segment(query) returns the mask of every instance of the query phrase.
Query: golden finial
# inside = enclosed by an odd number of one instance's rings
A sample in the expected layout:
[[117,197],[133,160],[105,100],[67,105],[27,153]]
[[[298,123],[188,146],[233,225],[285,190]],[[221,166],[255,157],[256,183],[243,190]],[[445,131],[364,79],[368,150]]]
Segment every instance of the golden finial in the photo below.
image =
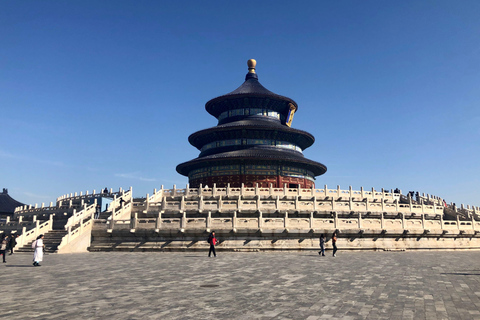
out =
[[256,61],[255,59],[251,59],[247,61],[248,69],[249,69],[249,73],[251,73],[255,74]]

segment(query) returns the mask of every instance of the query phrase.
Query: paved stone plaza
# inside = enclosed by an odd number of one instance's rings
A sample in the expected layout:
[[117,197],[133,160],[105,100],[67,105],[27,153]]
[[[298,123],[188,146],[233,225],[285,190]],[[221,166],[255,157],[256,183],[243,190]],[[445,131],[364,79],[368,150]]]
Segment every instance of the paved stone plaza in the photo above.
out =
[[72,254],[46,254],[42,267],[33,268],[30,254],[17,254],[7,257],[7,264],[0,265],[2,273],[0,279],[2,309],[0,319],[229,319],[480,319],[480,252],[437,251],[432,252],[339,252],[338,257],[321,257],[315,252],[237,253],[219,253],[217,258],[208,258],[205,253],[125,253],[121,252]]

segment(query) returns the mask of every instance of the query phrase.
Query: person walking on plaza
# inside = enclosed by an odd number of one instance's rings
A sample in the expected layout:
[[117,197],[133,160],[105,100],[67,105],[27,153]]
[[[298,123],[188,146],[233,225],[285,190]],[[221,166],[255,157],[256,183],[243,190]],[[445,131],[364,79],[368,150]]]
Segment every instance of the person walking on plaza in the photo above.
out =
[[16,239],[20,236],[17,234],[13,235],[12,233],[9,243],[10,251],[10,255],[13,255],[15,246],[16,246],[17,242]]
[[0,244],[0,255],[3,255],[3,263],[6,263],[6,254],[8,242],[8,236],[4,236]]
[[43,241],[44,235],[42,234],[37,237],[34,247],[33,266],[42,266],[38,263],[43,261],[43,254],[44,246]]
[[325,256],[325,239],[324,234],[321,234],[320,237],[320,248],[319,255],[324,256]]
[[333,257],[336,257],[337,248],[336,244],[337,240],[337,235],[335,230],[332,235],[332,239],[333,253]]
[[214,257],[216,257],[215,246],[218,242],[215,236],[215,232],[213,232],[209,235],[208,242],[210,245],[210,247],[208,257],[211,257],[211,254],[213,251]]

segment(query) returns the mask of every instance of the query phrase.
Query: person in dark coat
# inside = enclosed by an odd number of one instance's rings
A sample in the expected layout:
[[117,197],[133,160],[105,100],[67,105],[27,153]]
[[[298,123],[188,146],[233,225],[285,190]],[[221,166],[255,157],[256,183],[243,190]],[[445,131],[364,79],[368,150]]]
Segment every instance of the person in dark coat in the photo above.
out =
[[5,259],[8,243],[8,236],[4,236],[2,239],[2,241],[0,243],[0,255],[3,255],[3,263],[6,263],[6,257]]
[[10,255],[13,255],[14,251],[14,250],[15,245],[16,247],[17,241],[16,239],[20,236],[17,234],[13,235],[12,233],[9,243],[10,251]]
[[213,232],[209,235],[208,242],[210,245],[210,247],[208,257],[211,257],[211,254],[213,251],[214,257],[216,257],[215,246],[218,242],[218,241],[215,236],[215,232]]
[[319,255],[324,256],[325,256],[325,239],[324,234],[321,234],[320,237],[320,248]]

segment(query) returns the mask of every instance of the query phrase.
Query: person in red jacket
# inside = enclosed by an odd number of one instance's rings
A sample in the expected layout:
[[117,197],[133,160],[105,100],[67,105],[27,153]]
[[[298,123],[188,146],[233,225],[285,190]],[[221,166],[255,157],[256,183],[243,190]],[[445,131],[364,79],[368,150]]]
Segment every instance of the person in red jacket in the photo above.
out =
[[213,251],[214,257],[216,257],[215,246],[218,242],[218,241],[215,236],[215,232],[213,232],[209,235],[208,242],[210,244],[210,248],[208,257],[211,257],[211,254]]

